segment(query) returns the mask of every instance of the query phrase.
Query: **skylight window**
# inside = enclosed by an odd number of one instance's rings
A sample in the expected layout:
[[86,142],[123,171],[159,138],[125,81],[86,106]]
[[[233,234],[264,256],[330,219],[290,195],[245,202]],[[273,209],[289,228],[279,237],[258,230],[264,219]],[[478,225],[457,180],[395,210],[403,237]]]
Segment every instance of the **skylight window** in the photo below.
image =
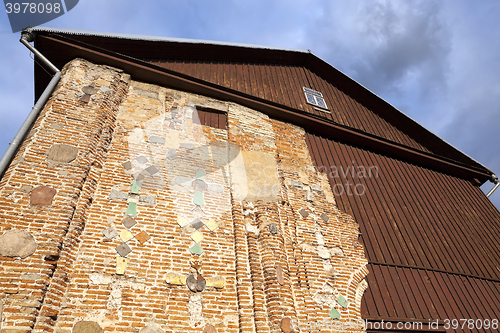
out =
[[328,109],[328,108],[321,92],[313,90],[309,88],[303,87],[304,92],[308,103],[319,107],[324,109]]

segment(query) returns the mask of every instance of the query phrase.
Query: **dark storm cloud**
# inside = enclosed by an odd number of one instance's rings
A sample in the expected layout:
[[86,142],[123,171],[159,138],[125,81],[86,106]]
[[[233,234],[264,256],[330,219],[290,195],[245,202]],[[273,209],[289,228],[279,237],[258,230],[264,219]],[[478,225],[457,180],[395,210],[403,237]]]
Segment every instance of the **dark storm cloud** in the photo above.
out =
[[[442,22],[440,15],[443,9],[439,1],[365,1],[355,2],[339,1],[327,4],[322,16],[315,27],[318,38],[315,44],[324,45],[318,50],[319,55],[369,89],[404,111],[415,114],[429,110],[427,106],[434,103],[437,94],[442,94],[446,89],[446,79],[448,71],[448,55],[450,51],[448,27]],[[344,16],[345,11],[351,13],[348,17]]]
[[[365,7],[362,12],[364,39],[369,48],[362,59],[358,59],[352,66],[359,80],[363,82],[369,87],[379,87],[378,90],[384,92],[397,90],[402,81],[416,79],[421,82],[438,82],[443,81],[447,70],[446,61],[449,50],[448,33],[439,20],[439,6],[435,3],[426,1],[418,3],[397,2],[396,4],[392,2],[374,3]],[[429,90],[429,85],[421,84],[422,90]]]

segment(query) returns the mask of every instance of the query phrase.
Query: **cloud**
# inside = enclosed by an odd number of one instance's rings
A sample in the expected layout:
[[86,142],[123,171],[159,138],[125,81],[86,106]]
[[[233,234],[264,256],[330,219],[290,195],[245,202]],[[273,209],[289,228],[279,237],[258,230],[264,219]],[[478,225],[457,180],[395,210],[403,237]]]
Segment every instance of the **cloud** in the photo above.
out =
[[448,59],[450,50],[449,41],[450,30],[441,18],[442,7],[439,1],[428,1],[396,2],[395,1],[379,1],[339,1],[325,4],[323,14],[308,33],[313,39],[315,53],[380,96],[413,115],[429,111],[429,106],[437,100],[436,96],[447,90],[446,79],[449,70]]

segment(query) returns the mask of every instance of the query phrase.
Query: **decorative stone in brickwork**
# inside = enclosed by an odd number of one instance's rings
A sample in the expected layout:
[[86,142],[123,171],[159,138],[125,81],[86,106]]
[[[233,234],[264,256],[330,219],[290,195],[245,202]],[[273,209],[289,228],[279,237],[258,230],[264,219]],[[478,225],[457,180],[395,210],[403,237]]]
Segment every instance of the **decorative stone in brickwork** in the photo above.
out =
[[126,211],[126,215],[129,215],[135,217],[137,216],[137,203],[133,202],[129,202],[129,203],[128,207]]
[[179,217],[177,220],[177,224],[182,228],[183,228],[188,225],[189,225],[189,221],[184,217]]
[[194,244],[194,245],[189,248],[191,249],[189,249],[192,254],[201,255],[203,252],[203,250],[201,246],[197,243]]
[[175,160],[177,157],[177,150],[172,148],[168,150],[166,158],[168,159]]
[[325,247],[321,245],[317,247],[317,251],[319,256],[323,259],[329,259],[331,254],[330,255],[330,251]]
[[200,231],[196,230],[190,236],[193,241],[197,243],[199,243],[203,240],[204,236],[203,235]]
[[84,94],[92,95],[98,92],[98,89],[95,88],[91,86],[86,86],[82,88],[82,92],[86,93]]
[[65,163],[69,163],[76,159],[78,152],[78,148],[74,146],[66,144],[54,144],[49,148],[47,159],[56,162]]
[[195,192],[193,200],[194,204],[199,206],[203,206],[204,204],[204,199],[203,192]]
[[113,200],[127,200],[128,198],[128,193],[119,191],[114,189],[112,189],[110,193],[109,198]]
[[133,217],[129,216],[127,216],[122,220],[122,224],[128,229],[132,228],[137,223]]
[[299,212],[303,218],[307,218],[309,215],[309,214],[305,209],[301,209]]
[[91,321],[80,321],[75,324],[73,328],[72,333],[103,333],[104,331],[99,325],[98,323]]
[[339,247],[337,246],[333,246],[335,247],[330,248],[330,251],[331,255],[336,256],[343,256],[344,254],[343,250]]
[[125,243],[123,243],[116,247],[116,250],[120,256],[125,257],[132,251],[129,246]]
[[148,323],[148,325],[140,330],[139,333],[164,333],[164,330],[161,329],[160,325],[159,325],[155,323],[151,322],[152,323]]
[[153,176],[159,172],[158,168],[155,166],[153,165],[148,167],[144,170],[149,173],[149,175]]
[[84,96],[83,94],[79,100],[80,101],[84,103],[89,103],[90,101],[91,95],[88,94],[84,94]]
[[195,191],[199,191],[200,192],[205,191],[208,189],[208,185],[202,180],[201,179],[197,179],[192,182],[192,186]]
[[102,232],[104,236],[108,239],[112,239],[118,235],[115,229],[111,227],[108,228],[103,230]]
[[271,223],[270,225],[269,223],[268,229],[269,227],[269,232],[274,235],[278,233],[278,229],[275,223]]
[[120,236],[121,240],[125,243],[134,238],[134,235],[128,230],[123,230],[120,234]]
[[123,163],[122,162],[122,167],[123,165],[124,169],[129,170],[133,168],[133,166],[131,162],[132,161],[127,161]]
[[141,195],[139,198],[139,202],[142,203],[144,203],[154,205],[156,204],[156,196],[151,196]]
[[344,296],[340,295],[339,295],[337,299],[338,304],[342,306],[343,308],[347,308],[348,304],[348,302],[345,298]]
[[325,213],[323,212],[320,216],[323,221],[328,222],[329,220],[329,216]]
[[287,317],[285,317],[281,320],[280,329],[281,327],[282,332],[287,333],[292,333],[294,332],[293,327],[291,322],[291,318]]
[[282,267],[279,264],[278,266],[277,264],[276,269],[277,280],[280,285],[284,285],[284,280]]
[[103,86],[99,89],[104,93],[106,93],[111,91],[111,89],[105,86]]
[[30,194],[30,204],[33,206],[50,206],[54,197],[56,193],[56,190],[47,186],[40,186],[33,189]]
[[202,292],[204,289],[206,285],[206,281],[198,272],[197,277],[193,274],[189,276],[186,280],[186,284],[189,290],[193,292]]
[[149,137],[149,142],[152,143],[160,144],[164,145],[165,143],[165,139],[161,137],[153,135]]
[[119,256],[121,257],[116,257],[116,274],[121,275],[123,275],[125,272],[127,265],[129,259],[124,257],[123,257]]
[[7,257],[11,257],[15,258],[18,257],[22,259],[26,258],[31,255],[35,252],[37,248],[37,244],[33,236],[28,232],[24,230],[12,229],[5,232],[0,238],[0,256]]
[[139,243],[143,244],[147,242],[150,238],[149,234],[147,232],[143,231],[140,232],[140,233],[135,236],[135,237],[139,242]]
[[197,230],[201,229],[204,225],[204,224],[201,220],[197,218],[197,219],[194,220],[191,224],[191,226]]
[[166,283],[168,284],[177,285],[186,285],[186,281],[187,279],[186,277],[176,273],[170,272],[172,273],[167,273],[164,278]]
[[195,170],[196,179],[201,180],[203,180],[206,174],[205,170],[201,169],[196,169],[198,170]]
[[212,233],[216,228],[217,230],[218,225],[213,219],[209,219],[205,224],[205,225]]
[[180,143],[180,148],[185,148],[183,149],[191,150],[195,149],[196,146],[192,143]]
[[138,194],[141,186],[142,185],[141,182],[134,180],[131,183],[131,188],[130,193],[134,194]]
[[215,327],[211,324],[207,324],[207,326],[206,324],[203,330],[203,333],[217,333],[217,331]]
[[141,156],[136,157],[136,161],[141,164],[145,164],[149,162],[148,158],[145,158],[147,157],[141,155]]
[[215,277],[210,277],[206,278],[206,286],[208,287],[212,287],[220,289],[225,287],[226,283],[225,279],[223,277],[219,276],[213,276]]
[[333,308],[332,308],[329,313],[329,316],[334,320],[340,319],[341,315],[337,309]]

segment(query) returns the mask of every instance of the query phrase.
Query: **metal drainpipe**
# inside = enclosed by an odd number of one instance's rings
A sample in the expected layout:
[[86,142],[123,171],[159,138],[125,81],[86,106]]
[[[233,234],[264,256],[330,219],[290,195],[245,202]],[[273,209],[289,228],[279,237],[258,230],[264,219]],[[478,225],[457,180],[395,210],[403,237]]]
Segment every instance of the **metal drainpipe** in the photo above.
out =
[[492,175],[492,177],[490,181],[494,183],[496,185],[488,192],[487,197],[490,197],[496,189],[500,186],[500,182],[497,176],[496,175]]
[[19,146],[23,141],[26,135],[36,120],[40,111],[42,110],[46,102],[52,93],[55,87],[59,81],[61,76],[61,71],[56,67],[44,56],[30,44],[34,39],[31,29],[27,28],[22,31],[20,42],[26,46],[32,53],[54,72],[54,75],[42,94],[35,104],[9,146],[0,160],[0,181],[11,162],[11,161],[17,151]]

